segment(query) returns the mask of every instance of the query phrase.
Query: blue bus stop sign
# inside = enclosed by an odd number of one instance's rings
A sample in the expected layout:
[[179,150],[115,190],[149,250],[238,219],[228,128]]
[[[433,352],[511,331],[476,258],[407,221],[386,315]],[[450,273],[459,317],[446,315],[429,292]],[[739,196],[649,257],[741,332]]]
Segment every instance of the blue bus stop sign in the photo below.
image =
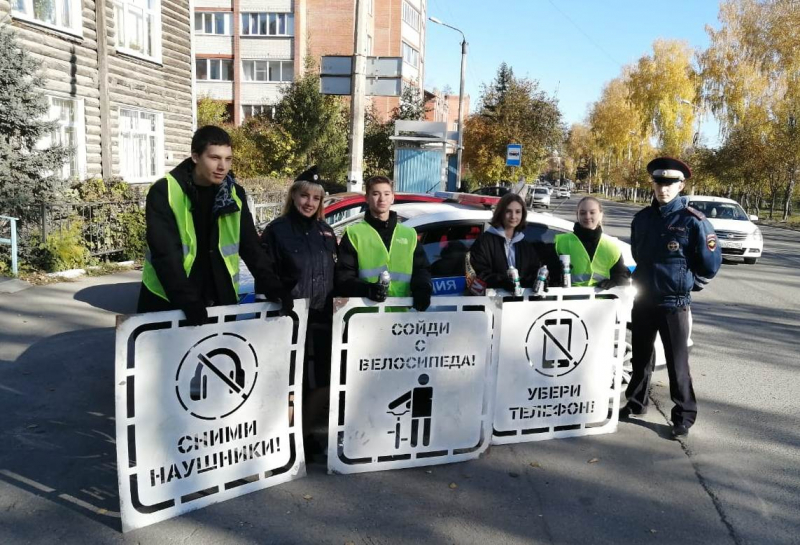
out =
[[506,165],[511,166],[517,167],[521,166],[521,144],[510,144],[507,146]]

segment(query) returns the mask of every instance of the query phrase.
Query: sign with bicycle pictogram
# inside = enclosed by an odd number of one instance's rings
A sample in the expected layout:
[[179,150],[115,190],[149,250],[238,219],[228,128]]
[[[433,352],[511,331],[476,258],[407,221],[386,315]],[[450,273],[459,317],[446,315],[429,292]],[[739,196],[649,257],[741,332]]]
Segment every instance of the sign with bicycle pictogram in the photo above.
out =
[[328,470],[333,473],[354,473],[455,462],[476,458],[489,446],[494,387],[497,337],[494,325],[498,322],[499,300],[486,297],[434,297],[430,308],[424,314],[410,310],[411,299],[390,299],[381,305],[356,299],[337,299],[333,333],[334,338],[328,449]]
[[211,323],[197,327],[182,326],[183,312],[176,311],[119,317],[117,328],[116,361],[116,402],[117,450],[123,532],[305,475],[301,427],[302,362],[307,314],[305,301],[298,300],[291,315],[281,316],[277,305],[270,303],[211,308],[209,314]]
[[503,302],[498,371],[492,442],[499,444],[611,432],[616,430],[625,324],[618,317],[619,297],[606,291],[599,298],[594,288],[574,288],[567,290],[553,287],[545,300],[532,298],[528,293],[522,300],[507,300]]

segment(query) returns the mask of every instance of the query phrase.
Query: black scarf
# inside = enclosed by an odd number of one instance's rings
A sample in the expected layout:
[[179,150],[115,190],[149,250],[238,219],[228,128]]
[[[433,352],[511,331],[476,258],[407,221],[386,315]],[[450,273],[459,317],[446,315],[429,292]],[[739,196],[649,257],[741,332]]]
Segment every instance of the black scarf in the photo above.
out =
[[599,224],[596,229],[588,229],[581,226],[577,221],[574,225],[573,231],[585,248],[589,256],[590,260],[592,260],[596,251],[597,247],[602,236],[602,228]]

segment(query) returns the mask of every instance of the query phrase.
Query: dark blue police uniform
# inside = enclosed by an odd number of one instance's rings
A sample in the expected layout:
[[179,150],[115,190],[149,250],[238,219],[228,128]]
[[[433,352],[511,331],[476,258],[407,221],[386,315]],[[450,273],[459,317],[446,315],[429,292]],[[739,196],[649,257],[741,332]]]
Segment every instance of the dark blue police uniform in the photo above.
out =
[[[678,196],[662,206],[655,198],[652,204],[635,215],[631,227],[632,252],[637,265],[632,277],[637,293],[632,313],[632,360],[633,372],[626,392],[628,403],[621,413],[622,417],[647,412],[648,392],[654,364],[653,352],[656,333],[660,334],[664,346],[670,385],[670,393],[674,406],[672,410],[673,435],[685,435],[696,419],[697,407],[689,368],[687,343],[690,331],[690,314],[691,292],[703,289],[720,268],[722,257],[713,228],[702,213],[688,206],[688,198]],[[690,177],[691,171],[682,163],[673,159],[655,159],[647,168],[652,174],[675,173],[674,166],[677,162]],[[671,180],[653,176],[654,181],[659,184],[683,181],[683,177]]]

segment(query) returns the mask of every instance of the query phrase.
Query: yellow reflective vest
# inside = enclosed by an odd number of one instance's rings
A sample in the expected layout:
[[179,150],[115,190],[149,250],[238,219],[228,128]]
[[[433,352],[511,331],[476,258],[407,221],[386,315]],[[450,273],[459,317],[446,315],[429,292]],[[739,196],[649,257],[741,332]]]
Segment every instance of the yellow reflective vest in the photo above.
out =
[[[197,254],[197,239],[192,216],[191,202],[179,183],[171,174],[166,174],[168,201],[176,221],[183,251],[183,265],[185,273],[188,279]],[[237,212],[222,215],[217,219],[219,235],[218,239],[219,251],[230,275],[235,294],[238,294],[239,284],[239,258],[240,226],[242,203],[234,188],[230,194],[238,206]],[[145,256],[142,278],[143,283],[151,292],[164,299],[169,301],[150,259],[150,253],[148,249]]]
[[555,241],[556,250],[559,255],[570,255],[570,261],[572,282],[572,286],[593,286],[602,280],[609,279],[611,269],[620,258],[621,253],[618,247],[610,238],[603,234],[600,239],[593,258],[590,260],[588,253],[579,238],[574,233],[556,234]]
[[389,252],[377,231],[365,221],[346,228],[346,233],[358,256],[359,278],[368,282],[377,282],[381,272],[388,270],[391,276],[388,292],[389,297],[406,297],[411,295],[410,285],[413,268],[413,259],[417,241],[416,231],[412,228],[398,224],[394,230]]

